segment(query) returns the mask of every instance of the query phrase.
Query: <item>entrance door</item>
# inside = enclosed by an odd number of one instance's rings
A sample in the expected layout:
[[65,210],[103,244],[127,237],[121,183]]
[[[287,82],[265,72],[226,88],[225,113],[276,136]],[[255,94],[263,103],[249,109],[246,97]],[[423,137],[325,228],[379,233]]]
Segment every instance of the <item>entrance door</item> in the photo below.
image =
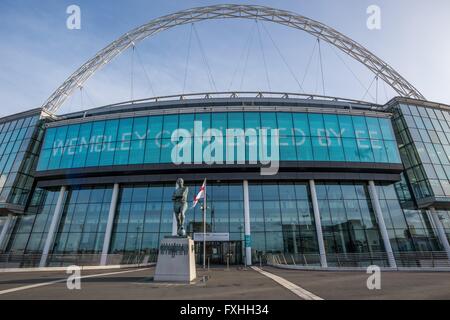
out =
[[223,243],[224,247],[224,264],[226,264],[228,259],[230,265],[233,265],[242,264],[242,242],[240,241],[231,241],[229,242]]
[[[206,242],[206,264],[209,260],[210,265],[226,265],[228,260],[230,265],[242,264],[242,245],[241,241],[217,242]],[[195,242],[196,264],[203,264],[203,242]]]
[[210,265],[214,265],[223,264],[224,250],[223,242],[208,242],[207,245],[207,258],[209,258]]

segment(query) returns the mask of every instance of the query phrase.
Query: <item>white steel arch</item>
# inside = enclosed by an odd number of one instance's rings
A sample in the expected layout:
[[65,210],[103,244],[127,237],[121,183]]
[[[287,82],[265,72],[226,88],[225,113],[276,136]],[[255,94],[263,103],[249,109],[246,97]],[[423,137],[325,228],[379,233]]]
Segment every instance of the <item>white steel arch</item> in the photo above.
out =
[[263,6],[224,4],[189,9],[157,18],[128,32],[100,51],[71,75],[48,99],[43,105],[43,109],[53,113],[57,111],[65,101],[77,88],[81,86],[99,69],[125,50],[146,38],[168,29],[181,25],[207,20],[226,19],[255,19],[279,24],[304,31],[334,46],[354,59],[365,65],[368,69],[392,87],[400,96],[425,100],[424,96],[413,86],[389,65],[361,45],[330,27],[309,18],[291,12]]

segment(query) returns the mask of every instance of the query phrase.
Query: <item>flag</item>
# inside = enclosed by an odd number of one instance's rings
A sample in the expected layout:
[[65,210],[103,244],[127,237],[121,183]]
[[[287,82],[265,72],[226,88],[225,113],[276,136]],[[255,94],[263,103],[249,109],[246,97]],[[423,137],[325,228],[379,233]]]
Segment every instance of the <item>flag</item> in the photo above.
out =
[[206,191],[206,179],[205,179],[201,188],[199,192],[195,198],[194,199],[193,204],[193,208],[195,207],[199,200],[205,197]]

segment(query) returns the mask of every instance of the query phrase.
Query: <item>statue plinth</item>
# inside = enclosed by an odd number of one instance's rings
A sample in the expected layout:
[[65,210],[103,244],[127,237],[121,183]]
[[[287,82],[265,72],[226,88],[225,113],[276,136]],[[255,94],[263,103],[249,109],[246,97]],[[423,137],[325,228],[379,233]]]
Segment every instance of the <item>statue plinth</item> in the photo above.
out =
[[165,282],[190,282],[196,279],[195,253],[194,248],[194,241],[189,237],[171,236],[167,236],[161,241],[160,245],[156,269],[154,277],[154,281]]

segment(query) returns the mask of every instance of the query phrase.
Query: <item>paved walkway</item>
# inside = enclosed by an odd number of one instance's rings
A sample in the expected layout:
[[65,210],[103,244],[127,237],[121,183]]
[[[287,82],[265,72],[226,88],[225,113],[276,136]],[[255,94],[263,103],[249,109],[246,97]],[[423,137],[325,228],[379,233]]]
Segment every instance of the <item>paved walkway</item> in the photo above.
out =
[[208,277],[207,281],[198,281],[194,284],[153,283],[152,278],[155,268],[150,267],[138,269],[82,271],[81,290],[68,290],[66,284],[67,274],[60,272],[0,273],[0,300],[11,299],[188,299],[195,300],[218,299],[224,300],[275,299],[285,300],[302,299],[450,299],[450,273],[392,272],[381,272],[381,290],[368,290],[365,284],[369,275],[364,272],[336,272],[285,270],[270,267],[245,269],[234,267],[227,270],[222,267],[213,268],[209,271],[198,270],[198,278]]
[[322,271],[306,271],[290,270],[267,267],[263,270],[265,270],[281,277],[295,284],[299,285],[306,290],[310,291],[326,300],[333,299],[349,299],[353,300],[360,299],[441,299],[450,300],[450,272],[407,272],[387,271],[381,272],[381,290],[367,290],[367,280],[370,275],[363,272],[348,272],[342,271],[338,272]]
[[[66,284],[67,275],[63,272],[51,272],[2,274],[0,280],[0,299],[144,299],[188,299],[197,300],[214,299],[235,300],[258,299],[279,299],[283,300],[300,299],[297,295],[277,284],[271,279],[251,269],[231,268],[227,270],[223,268],[214,268],[209,271],[198,270],[198,275],[200,279],[204,276],[210,277],[206,282],[200,281],[190,285],[182,284],[156,283],[151,281],[155,267],[143,269],[134,269],[124,272],[99,271],[83,272],[81,282],[81,290],[68,290]],[[12,289],[31,285],[35,286],[18,291],[9,291]],[[38,284],[50,283],[51,284],[36,286]]]
[[265,271],[260,268],[256,267],[252,267],[252,269],[273,280],[280,285],[291,291],[302,299],[307,300],[323,300],[322,298],[312,293],[293,283],[281,277],[270,272]]

